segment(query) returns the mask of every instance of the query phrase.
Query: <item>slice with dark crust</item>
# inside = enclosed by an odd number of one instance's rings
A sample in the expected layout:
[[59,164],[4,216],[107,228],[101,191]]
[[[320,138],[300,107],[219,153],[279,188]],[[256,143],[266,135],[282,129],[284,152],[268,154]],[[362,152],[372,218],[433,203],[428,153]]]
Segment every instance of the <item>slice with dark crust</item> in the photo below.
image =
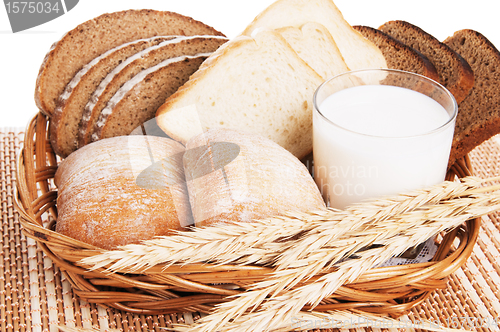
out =
[[477,31],[466,29],[455,32],[453,36],[447,38],[444,43],[458,53],[471,65],[475,78],[474,86],[469,94],[459,106],[459,110],[456,122],[455,132],[450,159],[450,166],[456,160],[464,156],[479,144],[500,132],[500,95],[499,91],[500,81],[500,53],[488,39]]
[[416,73],[438,81],[439,77],[435,67],[424,55],[412,48],[379,30],[365,26],[353,26],[353,28],[362,34],[366,38],[370,40],[379,47],[386,59],[388,68],[402,70]]
[[51,120],[51,135],[52,145],[56,154],[63,156],[67,156],[76,149],[76,144],[79,127],[85,106],[88,100],[103,78],[117,66],[130,56],[152,46],[159,44],[163,41],[175,38],[173,35],[168,37],[154,37],[146,39],[142,39],[121,45],[106,52],[93,60],[82,68],[73,78],[60,96],[55,110]]
[[129,80],[143,70],[156,65],[167,59],[177,57],[184,55],[194,55],[200,53],[206,53],[215,51],[221,45],[227,41],[227,38],[218,36],[186,36],[166,41],[137,53],[124,61],[105,77],[89,99],[83,113],[78,136],[78,148],[93,141],[92,136],[95,130],[97,122],[102,111],[107,105],[109,101],[121,87]]
[[474,84],[474,74],[469,64],[461,56],[434,37],[420,28],[405,21],[390,21],[382,25],[379,29],[389,35],[397,39],[403,43],[415,49],[426,56],[434,65],[439,75],[439,81],[452,93],[459,104],[468,95]]
[[67,85],[79,70],[93,59],[110,49],[134,40],[156,36],[175,35],[224,35],[218,31],[194,19],[172,12],[148,10],[128,10],[103,15],[83,23],[67,33],[57,42],[53,45],[47,54],[41,66],[36,84],[35,95],[35,100],[38,107],[42,112],[50,116],[53,114],[57,100]]
[[144,70],[125,83],[110,100],[107,106],[103,109],[95,126],[95,130],[93,136],[93,141],[117,136],[128,135],[137,128],[154,117],[157,110],[164,102],[166,98],[173,94],[181,86],[185,83],[194,72],[198,69],[201,64],[211,53],[203,53],[192,56],[182,56],[166,60],[157,65]]

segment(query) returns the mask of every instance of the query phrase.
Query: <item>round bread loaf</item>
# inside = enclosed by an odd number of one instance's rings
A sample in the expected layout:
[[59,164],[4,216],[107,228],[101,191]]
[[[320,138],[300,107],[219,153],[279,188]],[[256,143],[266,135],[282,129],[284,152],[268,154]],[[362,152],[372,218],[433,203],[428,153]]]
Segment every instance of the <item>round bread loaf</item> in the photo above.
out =
[[192,220],[182,163],[185,148],[179,143],[165,137],[143,136],[134,135],[111,138],[90,144],[80,149],[61,162],[55,176],[55,183],[58,188],[57,206],[59,211],[55,231],[84,242],[105,249],[112,249],[125,244],[136,243],[158,236],[171,234],[173,230],[180,230],[192,224]]
[[193,215],[196,227],[219,223],[250,222],[254,220],[274,216],[292,211],[312,211],[325,209],[325,204],[315,183],[304,165],[292,154],[274,142],[262,136],[225,129],[214,129],[194,137],[187,142],[184,158],[184,167]]

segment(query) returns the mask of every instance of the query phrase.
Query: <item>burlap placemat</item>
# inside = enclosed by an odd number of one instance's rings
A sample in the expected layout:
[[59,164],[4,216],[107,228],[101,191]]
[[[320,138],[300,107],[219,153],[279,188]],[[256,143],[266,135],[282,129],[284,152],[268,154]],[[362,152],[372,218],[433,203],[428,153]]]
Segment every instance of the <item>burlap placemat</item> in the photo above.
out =
[[[3,235],[1,239],[2,249],[0,256],[0,331],[58,331],[57,325],[100,329],[104,331],[110,327],[124,331],[161,331],[173,322],[190,322],[198,317],[189,314],[165,315],[153,316],[135,315],[113,309],[109,309],[77,299],[64,275],[38,247],[34,241],[22,235],[18,216],[13,203],[15,186],[16,160],[22,143],[23,133],[16,129],[2,128],[0,132],[0,168],[2,227]],[[444,290],[438,290],[422,305],[413,309],[408,315],[401,320],[399,326],[373,326],[368,329],[375,332],[388,330],[396,332],[398,328],[417,329],[419,320],[426,319],[446,327],[483,331],[497,331],[500,317],[500,215],[494,214],[484,219],[478,242],[471,257],[464,266],[448,279],[448,287]],[[470,155],[473,165],[474,174],[485,178],[499,174],[500,142],[499,138],[493,138],[474,150]],[[404,319],[413,321],[414,326]],[[358,328],[354,331],[366,330]]]

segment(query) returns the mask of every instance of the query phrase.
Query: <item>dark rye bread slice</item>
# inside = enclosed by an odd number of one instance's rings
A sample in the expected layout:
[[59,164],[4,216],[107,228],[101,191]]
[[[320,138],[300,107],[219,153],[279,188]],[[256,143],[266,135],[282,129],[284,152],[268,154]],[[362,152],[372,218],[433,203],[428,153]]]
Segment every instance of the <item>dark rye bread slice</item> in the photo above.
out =
[[110,49],[134,40],[157,36],[174,35],[223,35],[222,33],[196,20],[173,12],[149,10],[128,10],[123,12],[108,13],[83,23],[67,33],[57,42],[53,44],[42,63],[37,79],[35,93],[35,100],[38,107],[42,112],[50,116],[53,114],[58,99],[66,86],[79,70],[93,59]]
[[445,86],[454,96],[459,105],[469,93],[473,86],[474,82],[474,74],[469,64],[461,56],[434,37],[420,28],[405,21],[389,21],[384,24],[378,29],[395,38],[425,55],[435,66],[439,76],[439,82]]
[[202,53],[192,56],[186,55],[166,60],[157,65],[144,70],[125,83],[116,93],[105,108],[103,109],[95,126],[95,130],[92,136],[93,141],[118,136],[128,135],[147,121],[154,118],[157,110],[165,101],[172,94],[189,79],[189,78],[199,67],[202,63],[211,53]]
[[460,104],[456,122],[454,138],[450,160],[450,166],[456,160],[464,156],[479,144],[500,132],[500,53],[488,39],[477,31],[466,29],[455,32],[453,36],[447,38],[444,43],[458,53],[471,65],[475,78],[474,86],[469,94]]
[[363,35],[363,36],[371,41],[380,48],[387,62],[388,68],[393,69],[403,70],[416,73],[427,77],[437,81],[439,77],[435,67],[426,57],[414,49],[377,29],[365,26],[354,26],[352,27]]
[[174,36],[167,36],[165,37],[154,37],[146,39],[141,39],[121,45],[108,51],[94,59],[80,70],[67,85],[64,91],[60,96],[55,110],[51,120],[51,138],[53,148],[56,154],[63,156],[67,156],[76,149],[76,145],[79,126],[83,113],[85,107],[90,97],[102,80],[118,65],[131,56],[143,50],[167,40],[175,38]]
[[83,113],[78,136],[78,147],[84,146],[92,141],[91,137],[94,132],[95,124],[99,117],[102,110],[106,107],[109,100],[113,97],[120,87],[137,74],[145,69],[156,65],[164,60],[183,55],[194,55],[200,53],[214,52],[219,47],[229,39],[219,36],[186,36],[163,42],[157,45],[144,50],[132,56],[124,61],[105,77],[89,99]]

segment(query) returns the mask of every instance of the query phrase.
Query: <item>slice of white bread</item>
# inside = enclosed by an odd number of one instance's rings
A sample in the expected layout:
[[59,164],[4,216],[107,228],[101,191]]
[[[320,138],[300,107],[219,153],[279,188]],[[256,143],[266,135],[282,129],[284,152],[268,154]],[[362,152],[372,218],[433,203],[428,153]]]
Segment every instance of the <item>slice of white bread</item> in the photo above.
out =
[[183,169],[182,159],[185,149],[181,144],[170,139],[150,136],[123,136],[100,141],[84,147],[69,156],[60,163],[54,179],[58,189],[57,205],[58,213],[56,231],[65,235],[100,248],[111,249],[121,245],[136,243],[158,236],[168,235],[191,225],[192,219]]
[[157,44],[175,37],[171,36],[169,37],[154,37],[146,39],[141,39],[121,45],[108,51],[94,59],[82,68],[73,78],[60,96],[58,102],[51,120],[51,139],[53,142],[52,146],[57,154],[66,156],[76,149],[76,140],[79,127],[85,107],[90,97],[102,80],[117,66],[132,55]]
[[454,137],[450,158],[450,165],[489,138],[500,133],[500,94],[499,90],[500,82],[500,51],[483,35],[475,30],[465,29],[456,32],[445,40],[445,44],[458,53],[470,64],[474,73],[474,85],[470,92],[460,104],[456,122]]
[[102,111],[107,105],[109,101],[121,87],[129,80],[143,70],[154,66],[167,59],[187,55],[194,55],[200,53],[213,52],[221,45],[227,41],[227,38],[218,36],[188,36],[186,37],[178,37],[174,39],[163,42],[158,45],[148,48],[132,56],[125,60],[106,76],[95,90],[89,99],[83,112],[78,135],[78,146],[80,147],[91,142],[92,136],[95,131],[96,124]]
[[148,10],[128,10],[126,11],[105,14],[83,23],[67,33],[57,42],[53,44],[42,63],[37,79],[35,93],[35,100],[38,107],[42,112],[50,116],[53,114],[57,100],[67,85],[79,70],[93,59],[110,49],[134,40],[156,36],[175,35],[224,35],[218,31],[194,19],[172,12]]
[[349,69],[345,63],[343,58],[333,38],[327,29],[323,25],[313,22],[304,24],[301,28],[290,27],[286,27],[275,30],[281,34],[303,60],[313,68],[316,72],[322,76],[325,80],[341,73],[349,71]]
[[301,59],[281,35],[275,31],[263,30],[252,37],[240,36],[228,42],[211,55],[191,78],[157,110],[157,120],[159,127],[169,136],[185,144],[189,139],[202,131],[219,127],[246,131],[266,137],[277,143],[299,158],[308,154],[312,149],[312,99],[315,89],[323,82],[323,78]]
[[169,59],[162,62],[155,66],[145,69],[125,83],[110,100],[107,105],[102,111],[96,124],[92,138],[93,141],[116,136],[128,135],[147,121],[155,117],[157,109],[164,103],[166,98],[173,94],[179,87],[183,85],[202,63],[211,53],[203,53],[192,56],[182,56]]
[[388,68],[385,59],[381,51],[370,41],[365,38],[351,27],[345,20],[336,5],[330,0],[278,0],[272,4],[255,18],[241,34],[250,36],[257,28],[276,29],[289,26],[296,27],[300,27],[306,23],[311,22],[316,22],[325,26],[332,36],[336,43],[348,67],[353,70],[372,68]]
[[183,161],[192,212],[196,226],[204,226],[216,223],[248,222],[293,211],[315,211],[325,209],[325,205],[317,187],[304,165],[290,153],[275,143],[261,136],[227,129],[214,129],[195,137],[188,141]]

